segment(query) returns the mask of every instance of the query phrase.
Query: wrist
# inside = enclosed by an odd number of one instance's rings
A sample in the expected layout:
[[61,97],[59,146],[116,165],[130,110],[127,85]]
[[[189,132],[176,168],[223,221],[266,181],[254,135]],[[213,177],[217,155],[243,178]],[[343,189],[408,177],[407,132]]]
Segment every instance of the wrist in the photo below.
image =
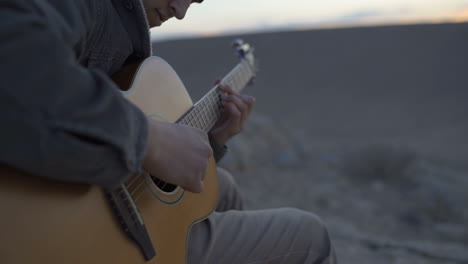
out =
[[221,133],[213,133],[209,132],[209,134],[210,140],[214,140],[215,142],[216,143],[221,146],[226,145],[226,144],[228,140],[227,138],[222,136]]
[[213,151],[213,155],[215,159],[216,162],[218,162],[223,158],[227,151],[227,148],[225,144],[219,144],[219,142],[212,133],[208,133],[210,144],[211,147]]

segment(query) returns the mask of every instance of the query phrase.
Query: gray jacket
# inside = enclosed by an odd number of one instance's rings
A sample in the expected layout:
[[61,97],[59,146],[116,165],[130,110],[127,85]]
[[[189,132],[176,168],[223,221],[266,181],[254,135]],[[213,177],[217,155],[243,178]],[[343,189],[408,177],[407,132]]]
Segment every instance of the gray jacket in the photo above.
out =
[[0,143],[0,163],[40,176],[55,179],[92,183],[107,187],[113,187],[134,172],[140,172],[147,139],[147,124],[143,113],[123,97],[109,76],[127,63],[151,56],[149,31],[141,0],[0,0],[0,112],[2,116]]

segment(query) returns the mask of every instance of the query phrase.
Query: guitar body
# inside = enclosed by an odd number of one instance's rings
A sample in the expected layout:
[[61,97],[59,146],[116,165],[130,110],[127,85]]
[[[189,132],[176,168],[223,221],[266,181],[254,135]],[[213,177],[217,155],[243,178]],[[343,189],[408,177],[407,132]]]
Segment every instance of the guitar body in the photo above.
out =
[[[140,179],[140,185],[129,185],[128,189],[145,225],[157,256],[146,262],[137,245],[129,238],[116,218],[102,189],[92,185],[67,183],[38,178],[7,167],[0,168],[0,206],[1,210],[0,225],[2,229],[0,245],[0,263],[106,263],[121,264],[138,263],[181,264],[186,263],[186,250],[188,233],[193,224],[206,218],[215,208],[218,195],[218,185],[215,160],[211,157],[205,180],[205,191],[199,195],[184,191],[179,187],[170,192],[163,191],[154,184],[149,175],[132,175],[134,179]],[[125,88],[129,85],[124,95],[148,115],[161,121],[175,122],[193,106],[192,102],[182,83],[172,68],[159,57],[149,57],[138,67],[116,76],[115,80]]]

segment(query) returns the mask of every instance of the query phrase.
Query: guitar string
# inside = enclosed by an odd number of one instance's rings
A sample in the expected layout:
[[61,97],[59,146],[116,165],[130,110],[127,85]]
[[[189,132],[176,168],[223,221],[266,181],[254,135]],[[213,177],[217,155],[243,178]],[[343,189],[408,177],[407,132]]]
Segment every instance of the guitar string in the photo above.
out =
[[[136,190],[139,185],[140,187],[141,182],[143,178],[142,176],[143,172],[139,172],[141,173],[138,173],[138,175],[136,175],[131,184],[127,184],[127,186],[126,184],[127,190],[131,191],[131,189]],[[135,184],[136,182],[136,186]]]
[[[142,173],[140,173],[137,177],[140,182],[133,190],[131,188],[127,187],[127,189],[129,193],[132,198],[132,199],[135,203],[136,201],[134,194],[139,191],[142,185],[145,181],[145,180],[142,176],[141,178]],[[145,191],[140,191],[138,197],[144,192]]]
[[[144,187],[143,183],[145,182],[143,177],[142,179],[140,174],[132,180],[132,184],[138,181],[139,181],[139,184],[131,190],[130,186],[128,184],[127,187],[131,193],[131,195],[135,201],[136,202],[141,196],[143,192],[139,192],[142,186],[143,187]],[[205,130],[212,126],[216,121],[215,119],[211,119],[213,120],[202,127],[205,129]],[[200,112],[206,110],[208,106],[212,106],[215,104],[202,104],[202,107]],[[163,189],[166,187],[168,183],[163,181],[164,185],[160,188]],[[208,97],[210,101],[211,100],[217,100],[210,97]],[[207,109],[213,112],[214,112],[212,108],[213,107]],[[205,118],[206,116],[206,112],[203,112],[204,116]],[[199,123],[200,128],[203,126]],[[137,195],[135,198],[135,194]]]
[[[240,82],[240,84],[247,83],[249,78],[241,78],[248,74],[239,71],[245,68],[245,63],[241,63],[236,66],[232,72],[225,77],[225,82],[231,82],[231,88],[237,92],[239,92],[238,90],[242,89],[243,87],[239,85],[235,85]],[[141,174],[135,177],[136,179],[132,180],[132,185],[137,178],[141,182],[131,190],[127,184],[127,189],[131,192],[131,196],[132,196],[135,202],[136,202],[143,192],[139,192],[142,187],[144,187],[143,183],[146,181],[144,179]],[[214,107],[212,106],[216,104],[207,104],[202,102],[201,106],[196,115],[195,113],[189,122],[193,127],[192,121],[199,122],[199,119],[196,119],[197,115],[199,117],[200,112],[204,111],[210,107]],[[200,126],[197,128],[203,128],[205,131],[216,122],[212,120],[202,127],[200,123],[196,123]],[[217,92],[217,97],[214,101],[219,104],[219,90],[215,89],[209,96]],[[166,181],[163,188],[168,184]],[[136,193],[137,197],[133,197]],[[241,79],[239,81],[235,78]],[[204,112],[204,113],[206,117],[206,112]],[[248,77],[254,77],[253,76]]]
[[[230,85],[234,84],[235,88],[241,87],[243,86],[237,85],[238,83],[243,84],[241,83],[246,83],[246,80],[253,75],[249,75],[249,77],[245,78],[246,74],[245,71],[249,69],[243,65],[240,65],[245,67],[237,67],[233,73],[229,75],[224,80],[233,84]],[[208,112],[212,107],[213,109],[213,104],[205,104],[205,101],[203,101],[201,107],[200,104],[198,109],[197,107],[198,113],[200,113],[205,114],[208,108]],[[207,99],[212,99],[216,93],[217,97],[219,94],[219,92],[216,88],[214,91],[210,93],[207,97]],[[189,122],[193,119],[199,117],[196,115],[189,114],[190,121]],[[234,82],[231,81],[233,78]],[[234,90],[238,90],[240,89],[236,89]]]
[[[202,104],[197,106],[194,111],[187,115],[187,119],[180,120],[186,123],[192,125],[196,125],[200,128],[208,127],[198,120],[195,120],[196,118],[200,118],[200,112],[202,115],[202,121],[207,121],[213,117],[208,116],[209,119],[207,120],[205,116],[207,110],[209,111],[213,108],[213,104],[205,104],[206,101],[202,101]],[[248,73],[248,68],[244,65],[239,64],[238,66],[243,66],[245,67],[237,67],[230,75],[226,76],[225,81],[232,83],[231,86],[235,86],[236,90],[240,90],[239,88],[246,84],[249,78],[253,77],[253,75],[246,74],[246,70]],[[219,91],[215,88],[207,97],[207,99],[211,99],[215,94],[219,97]],[[199,122],[194,124],[193,121],[198,121]],[[244,85],[238,85],[239,83]],[[210,124],[210,122],[206,124]]]
[[125,184],[127,188],[127,189],[131,187],[134,183],[138,181],[140,173],[139,175],[135,175],[129,180],[131,181]]
[[137,180],[135,181],[137,184],[133,186],[126,186],[128,191],[133,195],[136,191],[138,191],[144,182],[144,178],[142,176],[143,173],[141,173],[137,176]]
[[138,180],[134,181],[138,184],[131,186],[125,185],[126,188],[130,195],[131,193],[132,197],[135,192],[140,190],[140,188],[144,182],[144,179],[141,178],[141,176],[138,176]]
[[[203,128],[206,130],[213,125],[217,121],[212,117],[218,117],[215,111],[214,113],[213,107],[219,103],[219,98],[214,99],[213,94],[219,94],[219,90],[216,89],[207,97],[208,101],[204,101],[201,106],[197,112],[198,115],[193,115],[192,120],[198,116],[202,116],[204,123],[198,123],[199,128]],[[140,178],[140,175],[134,178],[131,183],[127,185],[127,187],[131,193],[132,197],[137,194],[137,198],[134,198],[135,202],[140,196],[142,192],[137,193],[141,188],[144,182],[144,179]],[[233,78],[225,78],[237,87],[239,87],[238,84],[244,80],[238,80],[240,79],[238,74],[233,75],[235,76],[227,76]],[[134,187],[132,191],[130,185],[138,181],[137,180],[141,182],[135,187]],[[163,181],[164,185],[160,188],[164,189],[168,183]],[[215,114],[210,117],[208,115],[210,112]],[[236,73],[240,72],[238,70]],[[198,122],[200,120],[195,121]]]
[[[129,191],[131,194],[131,195],[135,201],[139,199],[137,198],[140,197],[143,192],[139,190],[146,185],[144,185],[145,181],[144,178],[140,178],[138,181],[139,181],[139,184],[132,188],[134,190],[129,189]],[[164,182],[163,186],[161,187],[158,186],[158,188],[163,189],[169,184],[163,180],[162,182]],[[215,121],[214,121],[210,123],[207,125],[210,126],[214,125]],[[135,193],[138,196],[136,197],[135,198]],[[157,180],[159,181],[158,183],[160,182],[162,181],[161,180]],[[140,177],[142,176],[137,176]],[[157,186],[157,182],[156,184]]]
[[145,181],[143,177],[142,177],[140,182],[137,186],[132,189],[134,190],[129,190],[131,189],[127,188],[131,194],[133,196],[138,190],[139,192],[140,187],[144,184]]
[[203,128],[202,124],[200,122],[200,112],[201,114],[203,110],[204,112],[204,107],[197,105],[193,110],[195,114],[190,114],[187,116],[191,119],[186,119],[189,121],[185,121],[185,119],[181,120],[183,121],[194,127],[201,128],[199,129]]
[[136,197],[133,197],[133,193],[132,196],[135,203],[139,200],[139,199],[143,193],[144,193],[146,192],[142,191],[138,193]]

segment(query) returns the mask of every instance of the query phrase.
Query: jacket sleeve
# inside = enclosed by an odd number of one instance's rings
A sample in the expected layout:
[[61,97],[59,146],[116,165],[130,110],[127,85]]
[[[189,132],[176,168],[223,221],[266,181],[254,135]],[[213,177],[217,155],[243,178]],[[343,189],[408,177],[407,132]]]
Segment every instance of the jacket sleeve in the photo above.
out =
[[37,0],[0,0],[0,112],[2,116],[0,143],[0,162],[35,175],[60,180],[97,184],[109,188],[116,186],[133,172],[141,172],[141,164],[145,151],[148,131],[145,115],[134,105],[124,98],[113,82],[103,73],[80,66],[76,59],[73,48],[78,39],[86,34],[86,25],[80,12],[70,12],[66,22],[58,12],[45,1]]
[[218,163],[219,163],[223,157],[224,157],[228,150],[227,146],[225,145],[219,145],[210,133],[208,133],[210,145],[212,149],[214,158],[217,164]]

